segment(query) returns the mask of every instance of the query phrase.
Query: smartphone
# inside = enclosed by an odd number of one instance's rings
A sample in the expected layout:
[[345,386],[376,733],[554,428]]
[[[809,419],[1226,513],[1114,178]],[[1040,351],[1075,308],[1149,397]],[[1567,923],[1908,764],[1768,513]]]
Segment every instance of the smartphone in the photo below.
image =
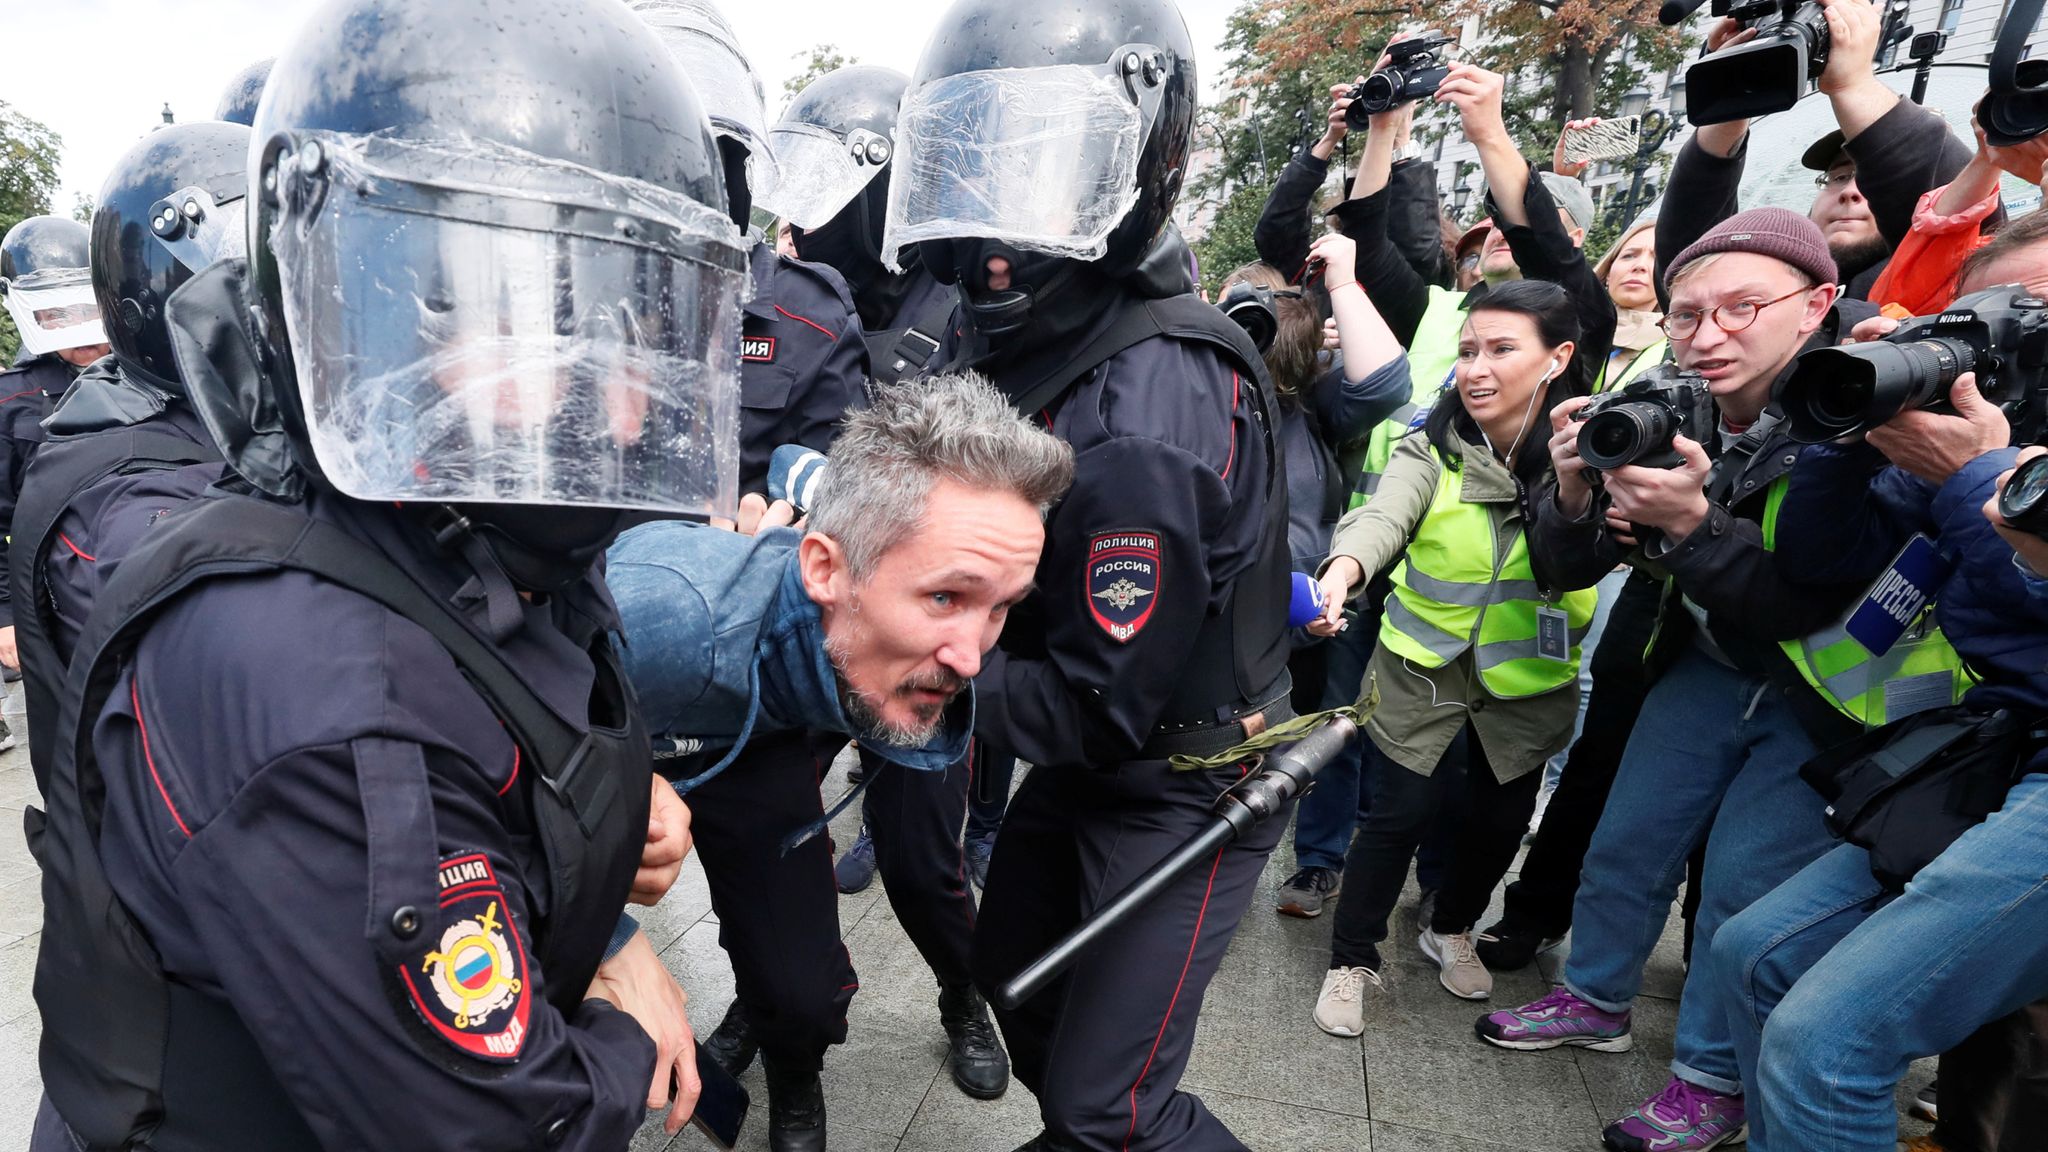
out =
[[1563,157],[1573,163],[1615,159],[1634,155],[1640,146],[1641,117],[1631,116],[1604,120],[1591,127],[1567,131],[1563,143]]
[[702,1089],[690,1121],[720,1152],[731,1152],[737,1143],[751,1101],[746,1088],[713,1060],[700,1041],[696,1048],[696,1061]]

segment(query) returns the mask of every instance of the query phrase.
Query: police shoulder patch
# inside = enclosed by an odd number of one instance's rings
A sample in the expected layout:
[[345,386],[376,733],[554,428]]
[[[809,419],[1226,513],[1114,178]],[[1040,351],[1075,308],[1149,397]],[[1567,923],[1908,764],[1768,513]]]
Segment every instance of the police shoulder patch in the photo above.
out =
[[1142,631],[1153,614],[1161,589],[1161,545],[1157,533],[1138,531],[1120,531],[1095,535],[1089,541],[1085,587],[1088,609],[1093,619],[1112,639],[1125,644]]
[[445,858],[439,866],[440,928],[424,930],[417,953],[402,965],[399,976],[416,1010],[434,1033],[464,1053],[485,1061],[512,1063],[521,1056],[532,1006],[527,954],[489,859],[479,852]]

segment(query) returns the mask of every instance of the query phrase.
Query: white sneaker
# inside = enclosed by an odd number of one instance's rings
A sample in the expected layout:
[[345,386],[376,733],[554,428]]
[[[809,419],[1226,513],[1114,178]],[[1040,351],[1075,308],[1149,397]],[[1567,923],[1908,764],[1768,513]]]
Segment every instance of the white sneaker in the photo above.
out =
[[1440,983],[1455,996],[1470,1000],[1484,1000],[1489,998],[1493,987],[1493,977],[1478,956],[1474,937],[1470,931],[1451,935],[1440,935],[1426,927],[1418,939],[1422,953],[1440,966]]
[[1314,1021],[1320,1029],[1331,1035],[1349,1038],[1363,1034],[1363,1010],[1369,984],[1374,991],[1383,987],[1377,971],[1364,967],[1341,967],[1328,970],[1313,1015]]

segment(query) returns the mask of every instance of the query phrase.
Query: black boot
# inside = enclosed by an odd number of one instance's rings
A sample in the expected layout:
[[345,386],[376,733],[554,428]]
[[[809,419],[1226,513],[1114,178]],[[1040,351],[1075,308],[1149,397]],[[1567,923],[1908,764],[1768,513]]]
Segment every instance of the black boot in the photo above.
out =
[[770,1152],[826,1152],[826,1115],[820,1075],[815,1071],[796,1071],[779,1067],[772,1055],[764,1059],[764,1071],[767,1081],[770,1109],[768,1139]]
[[753,1063],[759,1046],[752,1036],[741,1003],[735,998],[717,1029],[702,1042],[706,1053],[726,1072],[737,1079]]
[[1004,1095],[1009,1079],[1009,1059],[999,1043],[985,1001],[971,985],[952,988],[941,987],[939,1000],[942,1024],[949,1036],[949,1064],[954,1081],[963,1092],[977,1099],[994,1099]]

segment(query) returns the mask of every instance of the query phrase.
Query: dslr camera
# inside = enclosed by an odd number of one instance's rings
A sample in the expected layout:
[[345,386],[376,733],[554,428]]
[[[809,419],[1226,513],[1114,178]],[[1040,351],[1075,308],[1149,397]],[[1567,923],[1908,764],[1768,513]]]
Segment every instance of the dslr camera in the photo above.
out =
[[1712,11],[1715,16],[1729,16],[1758,28],[1755,40],[1723,49],[1692,64],[1686,72],[1687,118],[1696,125],[1714,124],[1787,110],[1794,106],[1825,67],[1832,42],[1822,6],[1812,0],[1714,0]]
[[1587,466],[1603,472],[1634,464],[1654,468],[1676,468],[1684,460],[1673,444],[1679,434],[1704,444],[1719,419],[1708,382],[1701,374],[1682,370],[1671,364],[1661,364],[1618,389],[1597,396],[1580,410],[1579,455]]
[[2036,440],[2043,429],[2048,382],[2048,305],[2017,284],[1987,289],[1958,299],[1939,315],[1906,320],[1881,342],[1812,350],[1800,355],[1778,399],[1789,421],[1791,438],[1802,443],[1819,443],[1856,437],[1911,408],[1951,414],[1950,389],[1960,375],[1975,371],[1981,395],[2007,412],[2018,443]]
[[1351,129],[1362,131],[1368,128],[1369,117],[1387,112],[1401,105],[1432,97],[1448,74],[1449,66],[1443,49],[1455,43],[1455,39],[1431,28],[1416,37],[1390,44],[1386,50],[1390,59],[1387,67],[1375,72],[1351,90],[1346,122]]
[[2019,464],[1998,498],[1999,514],[2011,527],[2048,540],[2048,456],[2038,456]]

